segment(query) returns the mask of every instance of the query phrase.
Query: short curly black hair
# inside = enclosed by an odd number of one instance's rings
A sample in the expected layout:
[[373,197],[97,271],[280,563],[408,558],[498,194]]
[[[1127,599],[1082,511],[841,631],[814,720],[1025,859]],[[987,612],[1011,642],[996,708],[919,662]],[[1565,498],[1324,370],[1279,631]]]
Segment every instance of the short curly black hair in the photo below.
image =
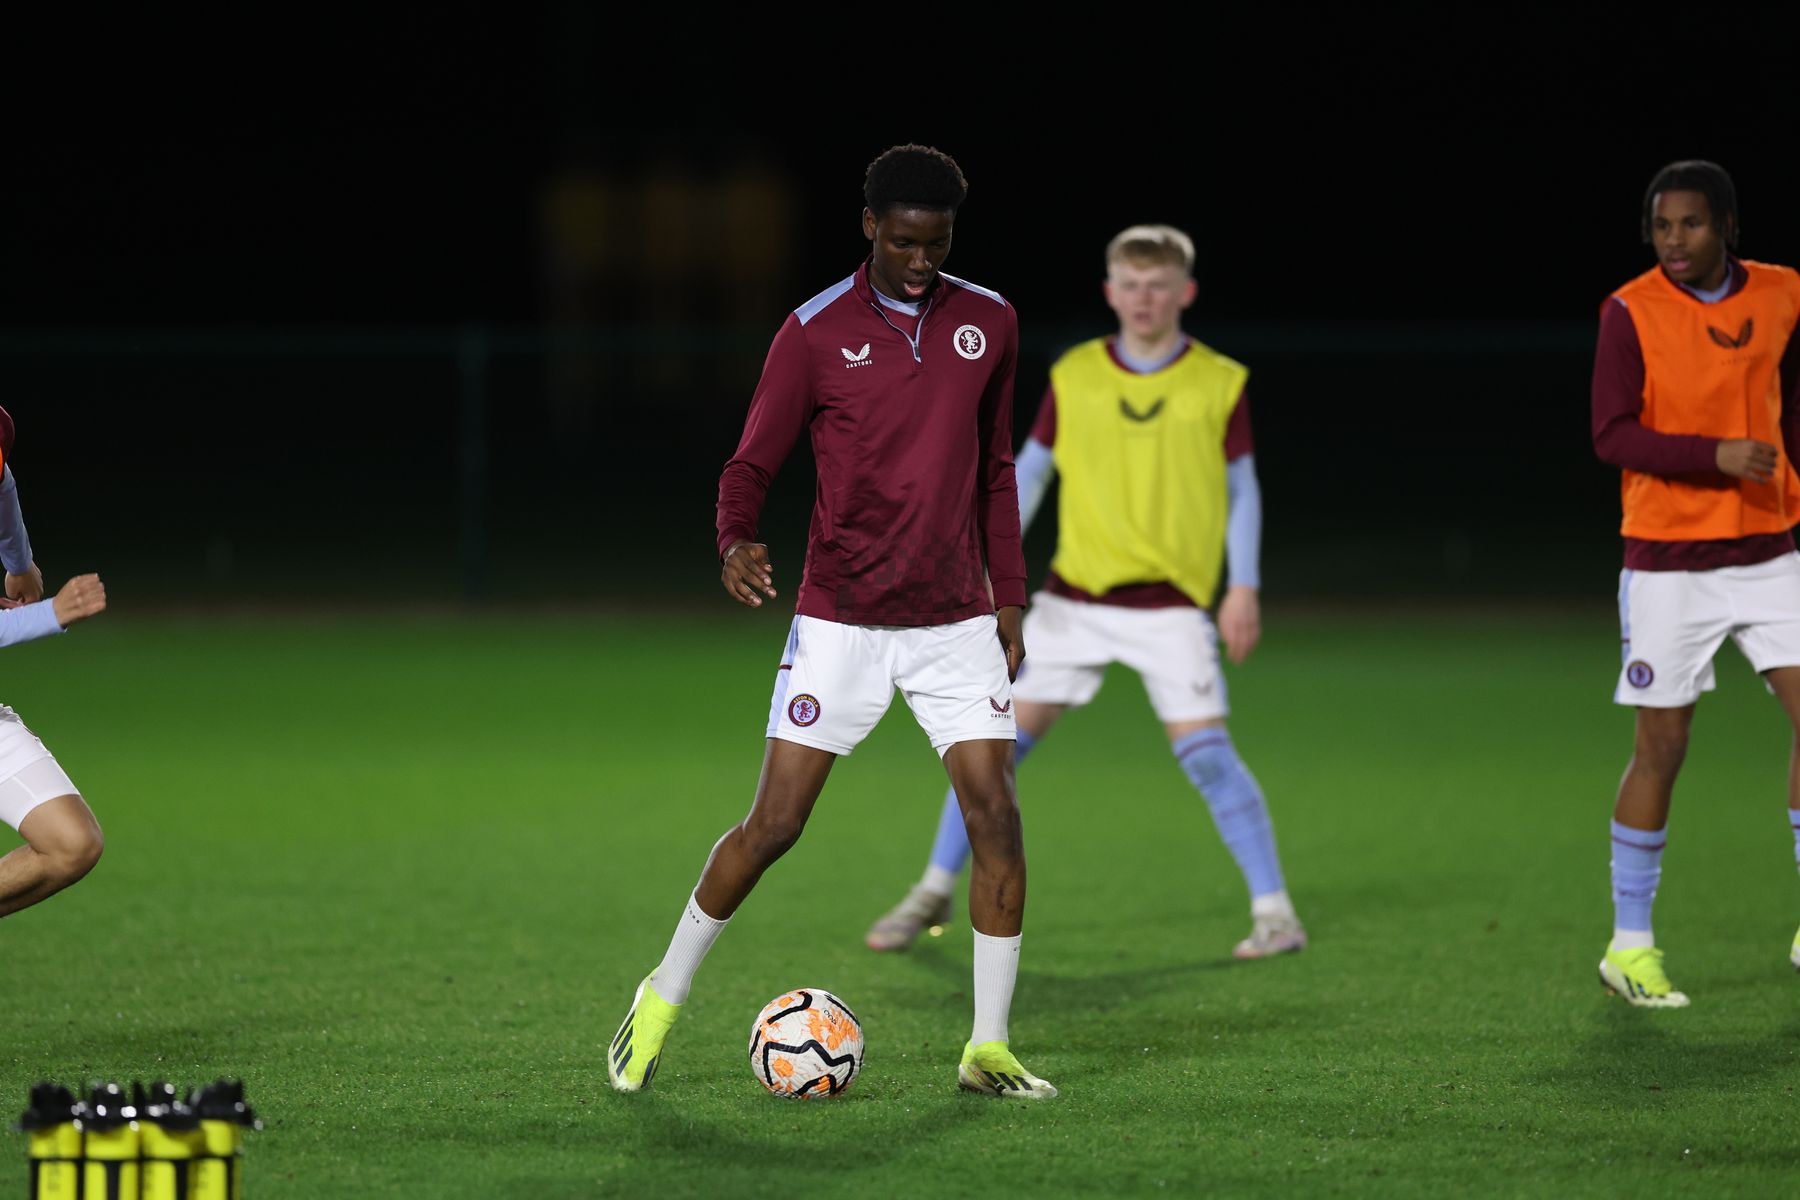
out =
[[879,219],[896,206],[955,212],[967,195],[967,181],[953,158],[934,147],[914,144],[890,147],[871,162],[865,177],[864,196],[866,205]]
[[1657,194],[1669,191],[1696,191],[1705,195],[1716,227],[1729,247],[1735,249],[1738,243],[1739,223],[1735,187],[1728,173],[1718,164],[1704,160],[1682,160],[1667,165],[1655,174],[1644,195],[1641,223],[1641,237],[1646,244],[1651,242],[1652,211]]

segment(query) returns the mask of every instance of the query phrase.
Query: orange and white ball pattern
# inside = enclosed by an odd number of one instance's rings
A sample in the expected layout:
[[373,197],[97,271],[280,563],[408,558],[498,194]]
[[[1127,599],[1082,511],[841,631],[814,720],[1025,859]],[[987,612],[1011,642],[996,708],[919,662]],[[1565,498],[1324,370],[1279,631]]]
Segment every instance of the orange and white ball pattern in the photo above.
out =
[[799,1099],[835,1096],[848,1088],[861,1070],[865,1044],[859,1020],[841,1000],[821,988],[801,988],[784,993],[765,1006],[753,1023],[748,1054],[757,1081],[775,1095]]

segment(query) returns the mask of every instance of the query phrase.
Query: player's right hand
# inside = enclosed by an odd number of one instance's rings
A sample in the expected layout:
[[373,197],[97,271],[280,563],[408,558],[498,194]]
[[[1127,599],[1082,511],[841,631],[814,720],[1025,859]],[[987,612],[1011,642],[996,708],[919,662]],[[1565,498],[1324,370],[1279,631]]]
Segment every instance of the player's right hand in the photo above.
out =
[[7,598],[22,604],[36,603],[44,598],[44,584],[41,572],[36,563],[32,562],[24,573],[9,573],[5,574],[5,593]]
[[1723,439],[1717,443],[1715,455],[1718,470],[1727,475],[1766,484],[1772,480],[1779,461],[1778,451],[1774,446],[1756,439]]
[[53,611],[58,624],[66,628],[76,622],[100,613],[106,606],[105,588],[98,575],[91,573],[71,578],[56,595],[53,602]]
[[725,589],[732,598],[750,607],[761,607],[763,594],[772,599],[778,594],[773,586],[767,546],[759,543],[739,542],[730,547],[724,556],[721,577]]

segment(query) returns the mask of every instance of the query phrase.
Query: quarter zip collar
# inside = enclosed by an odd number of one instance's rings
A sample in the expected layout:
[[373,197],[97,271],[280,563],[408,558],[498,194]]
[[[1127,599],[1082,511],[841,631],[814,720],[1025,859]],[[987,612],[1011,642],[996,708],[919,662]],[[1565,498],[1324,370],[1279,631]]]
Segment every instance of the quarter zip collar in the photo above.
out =
[[915,332],[910,334],[902,329],[889,317],[887,307],[882,304],[870,277],[870,263],[866,260],[856,275],[854,289],[858,295],[886,324],[908,342],[915,364],[922,364],[921,342],[924,324],[935,307],[936,300],[945,286],[941,272],[937,274],[934,286],[921,303]]

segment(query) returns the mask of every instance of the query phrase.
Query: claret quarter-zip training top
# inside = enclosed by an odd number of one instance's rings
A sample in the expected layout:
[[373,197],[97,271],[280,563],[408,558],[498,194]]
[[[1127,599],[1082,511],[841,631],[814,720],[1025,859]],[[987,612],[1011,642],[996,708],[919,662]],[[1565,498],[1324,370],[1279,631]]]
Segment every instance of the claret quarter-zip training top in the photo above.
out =
[[717,513],[719,553],[737,541],[754,541],[769,484],[803,430],[810,432],[818,483],[797,613],[840,623],[914,626],[950,623],[1025,602],[1025,576],[1012,452],[1011,414],[1018,341],[1016,311],[998,294],[940,272],[917,317],[882,306],[865,265],[789,315],[772,343],[736,452],[721,475]]

